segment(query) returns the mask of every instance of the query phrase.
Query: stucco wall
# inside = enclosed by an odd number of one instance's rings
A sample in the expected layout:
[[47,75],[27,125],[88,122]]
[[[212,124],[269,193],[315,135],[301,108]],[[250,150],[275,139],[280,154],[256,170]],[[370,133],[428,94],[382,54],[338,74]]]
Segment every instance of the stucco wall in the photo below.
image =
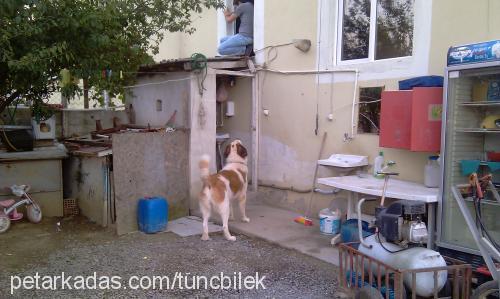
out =
[[446,66],[446,54],[449,47],[453,45],[458,45],[500,39],[500,19],[498,15],[500,11],[500,1],[494,0],[485,0],[472,2],[465,0],[440,0],[438,1],[433,1],[433,8],[432,17],[433,21],[432,32],[430,60],[429,68],[431,74],[443,74],[444,67]]
[[217,53],[217,47],[218,43],[217,38],[217,11],[214,9],[210,9],[198,14],[193,15],[192,20],[192,25],[197,29],[193,34],[181,33],[167,33],[160,45],[159,53],[153,58],[157,61],[190,57],[194,53],[201,53],[208,57],[214,57]]
[[[191,83],[191,74],[187,72],[172,73],[147,76],[140,77],[137,81],[136,87],[130,90],[130,94],[126,98],[126,103],[127,107],[133,106],[133,118],[135,118],[135,124],[140,125],[164,126],[176,110],[174,126],[178,128],[180,127],[184,128],[189,127],[189,103]],[[157,105],[159,99],[161,104],[161,110]]]
[[[317,75],[285,75],[260,71],[258,75],[261,95],[261,108],[270,110],[269,116],[260,115],[260,134],[259,179],[266,183],[305,189],[310,187],[323,131],[328,133],[324,157],[334,153],[350,153],[370,156],[370,163],[380,150],[384,151],[386,160],[395,160],[397,164],[394,170],[400,172],[400,178],[423,183],[423,171],[427,156],[434,153],[419,153],[378,147],[379,136],[369,134],[355,134],[353,141],[343,142],[343,134],[351,132],[351,113],[354,78],[353,74],[322,75],[318,85]],[[430,74],[443,75],[448,46],[500,38],[500,19],[495,15],[500,9],[500,2],[493,0],[478,1],[472,4],[468,1],[439,0],[424,4],[420,3],[420,13],[431,13],[431,34],[424,30],[418,32],[426,38],[419,38],[427,44],[414,46],[420,51],[428,49],[424,60],[417,62],[418,68],[411,62],[414,71],[387,74],[391,67],[386,65],[380,68],[380,63],[361,67],[359,87],[385,86],[386,90],[397,89],[398,81],[412,76]],[[285,70],[315,70],[318,66],[318,58],[322,60],[329,56],[318,57],[318,39],[319,34],[318,1],[296,0],[290,6],[290,1],[275,0],[271,1],[256,1],[256,8],[264,4],[264,10],[256,15],[263,15],[264,31],[256,33],[256,38],[263,38],[263,47],[276,46],[300,38],[311,39],[312,48],[306,54],[289,45],[256,52],[259,62],[272,69]],[[262,187],[260,192],[265,192],[264,198],[272,203],[295,210],[304,209],[308,199],[307,195],[285,191],[273,191]],[[320,207],[328,205],[330,197],[317,195],[313,210],[317,211]],[[216,18],[213,14],[213,21],[204,18],[203,29],[216,27]],[[208,46],[212,38],[197,39],[192,35],[193,42],[189,46],[206,42]],[[316,104],[319,112],[319,134],[315,135]],[[419,18],[419,27],[430,23],[425,18]],[[321,175],[332,175],[331,170],[321,169]],[[322,46],[335,47],[335,44],[329,45],[322,39]],[[327,117],[331,111],[334,120],[329,121]],[[432,6],[432,12],[424,11]],[[348,68],[360,67],[349,64]],[[331,21],[335,22],[335,15]]]

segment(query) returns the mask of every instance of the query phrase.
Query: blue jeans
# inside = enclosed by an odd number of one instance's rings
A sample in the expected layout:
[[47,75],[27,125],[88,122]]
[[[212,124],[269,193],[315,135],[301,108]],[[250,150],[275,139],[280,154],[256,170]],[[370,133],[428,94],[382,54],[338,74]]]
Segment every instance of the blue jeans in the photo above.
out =
[[220,41],[220,46],[219,44],[218,50],[219,54],[224,55],[244,55],[246,48],[246,46],[253,43],[253,39],[239,34],[235,34],[237,35],[223,37]]

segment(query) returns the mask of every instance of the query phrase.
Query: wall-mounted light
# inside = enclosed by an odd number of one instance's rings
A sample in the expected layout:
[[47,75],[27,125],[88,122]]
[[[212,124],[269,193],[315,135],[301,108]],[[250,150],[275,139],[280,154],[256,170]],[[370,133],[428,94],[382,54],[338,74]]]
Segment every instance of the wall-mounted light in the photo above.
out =
[[293,45],[298,49],[303,52],[308,52],[311,47],[311,41],[308,39],[294,39],[293,41]]

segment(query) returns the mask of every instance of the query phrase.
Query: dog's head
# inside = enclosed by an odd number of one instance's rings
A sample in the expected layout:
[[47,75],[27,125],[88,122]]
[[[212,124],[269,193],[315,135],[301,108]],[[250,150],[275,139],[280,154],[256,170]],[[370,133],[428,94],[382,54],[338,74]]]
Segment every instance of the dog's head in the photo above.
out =
[[245,162],[247,158],[248,155],[247,150],[242,144],[240,140],[235,140],[230,143],[230,144],[226,146],[224,154],[225,159],[226,158],[227,163],[236,162]]

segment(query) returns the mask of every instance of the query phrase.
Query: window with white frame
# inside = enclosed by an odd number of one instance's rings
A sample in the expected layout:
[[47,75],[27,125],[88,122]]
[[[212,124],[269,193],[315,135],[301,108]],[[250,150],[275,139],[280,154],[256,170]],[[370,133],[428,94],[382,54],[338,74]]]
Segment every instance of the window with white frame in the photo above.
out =
[[378,60],[401,57],[412,56],[413,46],[414,16],[414,0],[339,0],[339,22],[337,62],[352,61],[366,62]]

